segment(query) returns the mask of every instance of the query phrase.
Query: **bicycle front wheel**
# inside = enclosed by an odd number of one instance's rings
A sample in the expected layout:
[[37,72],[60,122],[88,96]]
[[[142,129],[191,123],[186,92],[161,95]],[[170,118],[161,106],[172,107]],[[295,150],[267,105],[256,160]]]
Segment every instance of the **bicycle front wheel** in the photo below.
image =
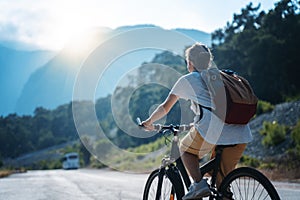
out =
[[243,168],[238,168],[234,170],[227,175],[222,182],[220,186],[220,191],[225,199],[242,199],[261,200],[259,199],[266,200],[281,200],[275,188],[271,182],[259,171],[252,168],[246,167],[241,167]]
[[179,171],[160,169],[164,171],[161,171],[158,169],[151,173],[147,181],[144,189],[143,200],[181,200],[183,195],[184,195],[184,190],[182,182],[178,172]]

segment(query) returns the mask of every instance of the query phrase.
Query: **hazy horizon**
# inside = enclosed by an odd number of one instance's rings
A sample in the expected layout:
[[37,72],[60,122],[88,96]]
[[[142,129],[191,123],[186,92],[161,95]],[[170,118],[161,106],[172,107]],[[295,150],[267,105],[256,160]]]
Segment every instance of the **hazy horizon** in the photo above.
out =
[[234,13],[240,13],[241,10],[252,1],[254,6],[261,4],[261,10],[269,11],[267,10],[274,8],[274,4],[280,0],[243,0],[239,1],[231,0],[227,0],[225,4],[216,0],[208,1],[198,1],[188,0],[184,1],[180,0],[168,0],[162,1],[156,0],[148,1],[128,0],[130,1],[112,0],[108,2],[103,0],[81,0],[77,1],[61,0],[47,0],[43,1],[25,0],[14,1],[0,0],[0,41],[8,41],[25,44],[24,46],[40,48],[40,49],[57,50],[62,49],[65,44],[70,38],[82,33],[86,30],[95,27],[107,27],[113,29],[122,26],[130,26],[140,24],[152,24],[167,29],[181,28],[190,29],[194,29],[210,33],[219,28],[223,28],[227,22],[231,21]]

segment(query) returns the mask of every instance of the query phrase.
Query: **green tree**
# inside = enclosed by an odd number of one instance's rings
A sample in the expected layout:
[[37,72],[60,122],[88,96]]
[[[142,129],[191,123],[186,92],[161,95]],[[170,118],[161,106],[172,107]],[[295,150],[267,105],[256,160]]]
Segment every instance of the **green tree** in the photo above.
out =
[[81,154],[82,154],[84,165],[87,166],[89,165],[91,160],[90,161],[91,155],[91,154],[86,147],[86,146],[90,146],[91,145],[89,139],[90,138],[84,137],[82,139],[81,137],[80,150]]
[[299,1],[293,0],[281,0],[276,4],[274,9],[266,13],[259,11],[259,6],[254,7],[251,3],[241,10],[241,14],[235,14],[231,23],[227,23],[227,26],[223,29],[217,29],[212,35],[212,41],[213,53],[215,57],[215,61],[219,68],[230,68],[238,72],[239,74],[248,78],[254,89],[260,99],[274,103],[282,102],[289,98],[299,96],[300,92],[300,81],[297,75],[300,71],[298,64],[300,60],[297,48],[300,43],[300,15]]

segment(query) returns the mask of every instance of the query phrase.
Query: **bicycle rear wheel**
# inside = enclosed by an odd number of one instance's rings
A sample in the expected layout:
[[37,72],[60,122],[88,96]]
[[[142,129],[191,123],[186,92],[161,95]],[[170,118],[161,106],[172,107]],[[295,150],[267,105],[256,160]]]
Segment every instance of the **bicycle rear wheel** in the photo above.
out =
[[182,182],[179,174],[177,170],[169,169],[168,170],[162,169],[160,169],[164,171],[161,171],[158,169],[151,173],[147,181],[144,189],[143,200],[181,200],[183,195],[184,195],[184,190]]
[[241,167],[243,168],[238,168],[234,170],[227,175],[222,182],[220,186],[220,191],[224,198],[224,196],[228,199],[242,199],[261,200],[259,199],[268,200],[281,200],[275,188],[269,180],[259,171],[252,168],[246,167]]

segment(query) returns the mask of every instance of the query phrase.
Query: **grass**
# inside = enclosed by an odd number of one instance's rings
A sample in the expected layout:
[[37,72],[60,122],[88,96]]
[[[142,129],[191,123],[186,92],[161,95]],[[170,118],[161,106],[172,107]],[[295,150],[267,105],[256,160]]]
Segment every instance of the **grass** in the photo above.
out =
[[14,172],[11,170],[0,170],[0,178],[3,178],[8,176],[12,174]]
[[22,168],[21,169],[17,169],[13,170],[9,169],[0,169],[0,178],[2,178],[10,176],[11,174],[18,173],[25,173],[26,171],[26,169]]
[[[148,172],[160,166],[161,160],[169,151],[169,144],[166,148],[165,142],[165,138],[158,138],[156,141],[133,148],[129,148],[123,151],[117,151],[113,149],[110,149],[108,154],[104,157],[99,160],[102,162],[108,167],[122,171],[146,172]],[[97,166],[100,164],[95,157],[91,164],[93,166]],[[101,167],[105,167],[102,164]]]

